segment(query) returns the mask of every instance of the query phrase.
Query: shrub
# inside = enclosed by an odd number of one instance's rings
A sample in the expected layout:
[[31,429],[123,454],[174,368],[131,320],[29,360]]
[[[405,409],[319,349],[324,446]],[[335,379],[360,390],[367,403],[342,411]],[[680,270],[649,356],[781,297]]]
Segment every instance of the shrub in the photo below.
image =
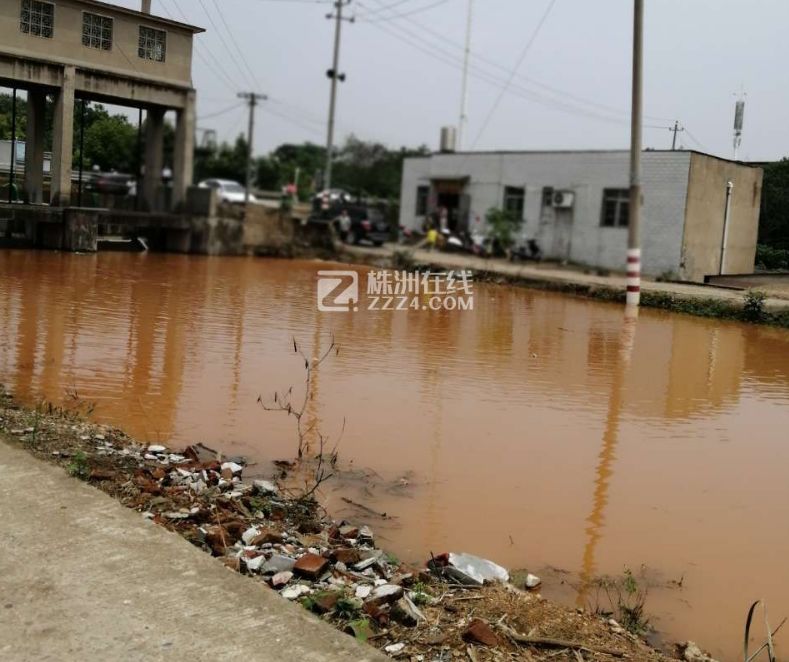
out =
[[745,302],[743,308],[743,315],[746,320],[751,321],[761,321],[765,316],[764,304],[766,297],[766,293],[759,291],[749,290],[745,295]]
[[502,249],[509,249],[514,243],[515,235],[522,225],[523,220],[510,211],[496,208],[492,208],[487,211],[486,218],[490,238],[498,242]]

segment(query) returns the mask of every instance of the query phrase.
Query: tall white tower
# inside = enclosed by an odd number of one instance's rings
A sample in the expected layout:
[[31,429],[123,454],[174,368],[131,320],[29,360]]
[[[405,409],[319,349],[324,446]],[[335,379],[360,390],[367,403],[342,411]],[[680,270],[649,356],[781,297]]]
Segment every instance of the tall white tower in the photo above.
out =
[[733,154],[734,161],[738,159],[742,138],[745,102],[744,95],[743,93],[736,102],[735,107],[734,125]]

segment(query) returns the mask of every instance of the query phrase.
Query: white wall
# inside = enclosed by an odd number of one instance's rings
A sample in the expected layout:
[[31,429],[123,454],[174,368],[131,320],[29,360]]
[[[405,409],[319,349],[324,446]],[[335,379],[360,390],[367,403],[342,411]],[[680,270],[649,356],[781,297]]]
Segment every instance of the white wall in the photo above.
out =
[[[471,223],[477,217],[484,220],[487,209],[502,206],[504,186],[526,187],[524,238],[536,238],[547,255],[552,255],[556,220],[553,210],[542,210],[542,189],[547,186],[575,191],[575,202],[571,217],[570,261],[609,269],[624,270],[627,229],[601,227],[603,188],[629,188],[629,157],[627,151],[599,151],[595,152],[549,152],[438,154],[427,157],[406,159],[404,163],[401,198],[400,224],[416,229],[423,221],[415,216],[417,186],[429,184],[431,179],[470,177],[467,192],[471,199]],[[643,153],[644,204],[642,226],[643,269],[646,274],[655,275],[679,271],[690,158],[690,152],[655,152]]]

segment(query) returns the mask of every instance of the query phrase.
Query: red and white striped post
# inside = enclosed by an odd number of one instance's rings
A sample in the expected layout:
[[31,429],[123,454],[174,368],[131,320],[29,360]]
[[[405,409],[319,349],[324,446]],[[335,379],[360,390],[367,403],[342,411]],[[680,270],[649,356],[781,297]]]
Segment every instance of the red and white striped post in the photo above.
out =
[[630,188],[627,263],[627,279],[626,302],[627,306],[638,306],[640,302],[641,268],[640,223],[642,201],[641,182],[642,111],[643,27],[644,0],[634,0],[633,63],[630,167]]
[[627,261],[626,304],[629,306],[638,306],[640,302],[641,264],[641,252],[640,248],[628,248],[627,255]]

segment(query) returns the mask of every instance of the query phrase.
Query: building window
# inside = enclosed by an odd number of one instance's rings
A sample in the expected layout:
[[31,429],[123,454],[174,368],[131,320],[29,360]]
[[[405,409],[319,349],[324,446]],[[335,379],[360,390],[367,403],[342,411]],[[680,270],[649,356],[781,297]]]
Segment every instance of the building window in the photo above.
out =
[[605,189],[603,193],[603,200],[601,225],[605,227],[627,227],[629,223],[629,198],[630,194],[628,189]]
[[138,56],[143,59],[147,59],[159,62],[164,62],[166,54],[166,32],[164,31],[144,26],[140,26],[139,30],[138,51]]
[[23,33],[46,38],[53,38],[54,11],[54,4],[47,2],[43,2],[39,0],[22,0],[21,6],[20,23],[20,29]]
[[87,12],[83,12],[83,19],[82,42],[84,46],[104,50],[111,50],[112,46],[113,20],[112,18]]
[[542,191],[542,208],[548,208],[553,206],[553,202],[554,188],[546,186]]
[[428,210],[429,190],[429,186],[417,186],[416,205],[416,216],[423,216],[427,215]]
[[505,186],[504,191],[504,201],[503,206],[505,211],[511,212],[516,218],[521,219],[523,218],[525,195],[525,189],[522,187],[517,187]]

